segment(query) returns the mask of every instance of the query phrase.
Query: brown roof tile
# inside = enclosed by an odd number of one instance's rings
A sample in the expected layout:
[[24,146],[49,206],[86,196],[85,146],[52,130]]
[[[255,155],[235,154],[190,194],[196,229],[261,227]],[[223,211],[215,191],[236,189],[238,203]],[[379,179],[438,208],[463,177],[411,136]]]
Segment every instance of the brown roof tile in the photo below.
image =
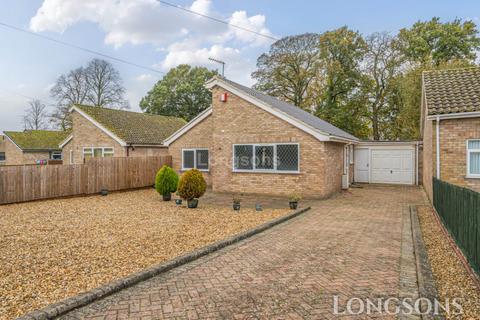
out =
[[59,144],[72,132],[66,131],[35,130],[27,130],[20,132],[8,131],[4,132],[17,146],[23,150],[34,151],[43,151],[60,150]]
[[77,105],[77,107],[118,137],[128,144],[145,145],[155,145],[162,144],[165,139],[186,124],[186,121],[180,118],[156,115],[151,114],[134,112],[82,105]]
[[428,111],[428,115],[435,115],[457,113],[471,112],[480,111],[480,68],[476,68],[455,69],[435,71],[427,71],[423,73],[423,81]]

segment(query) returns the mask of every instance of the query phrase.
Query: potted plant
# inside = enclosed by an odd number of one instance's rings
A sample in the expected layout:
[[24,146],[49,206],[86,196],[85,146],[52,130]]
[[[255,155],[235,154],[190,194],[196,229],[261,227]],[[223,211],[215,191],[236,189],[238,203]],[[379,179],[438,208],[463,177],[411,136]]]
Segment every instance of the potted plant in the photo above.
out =
[[178,187],[178,193],[182,199],[186,200],[188,208],[196,208],[198,205],[198,199],[205,193],[206,189],[206,183],[204,178],[202,174],[198,169],[192,169],[187,171],[181,176],[180,181]]
[[180,198],[175,199],[176,206],[177,205],[182,205],[182,199],[180,197],[178,192],[175,194]]
[[294,210],[297,209],[298,205],[298,201],[302,200],[301,199],[301,196],[297,194],[294,194],[290,197],[289,204],[290,209]]
[[233,197],[233,208],[235,211],[239,211],[241,207],[241,199],[237,197]]
[[158,172],[156,176],[156,184],[155,184],[157,192],[162,195],[164,201],[171,201],[171,193],[177,191],[178,181],[179,183],[179,178],[176,172],[172,168],[165,164]]

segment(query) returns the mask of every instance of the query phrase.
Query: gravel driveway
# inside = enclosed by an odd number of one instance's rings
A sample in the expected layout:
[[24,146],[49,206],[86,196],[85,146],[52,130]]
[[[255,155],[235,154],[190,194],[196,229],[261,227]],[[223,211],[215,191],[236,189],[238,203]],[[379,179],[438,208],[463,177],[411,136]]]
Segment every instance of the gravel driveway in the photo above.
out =
[[199,208],[195,210],[177,207],[173,202],[161,202],[158,194],[152,189],[112,194],[106,197],[95,196],[0,206],[0,319],[10,319],[140,270],[237,233],[289,212],[287,209],[265,210],[259,213],[251,209],[242,209],[238,215],[229,208],[209,205],[200,200]]

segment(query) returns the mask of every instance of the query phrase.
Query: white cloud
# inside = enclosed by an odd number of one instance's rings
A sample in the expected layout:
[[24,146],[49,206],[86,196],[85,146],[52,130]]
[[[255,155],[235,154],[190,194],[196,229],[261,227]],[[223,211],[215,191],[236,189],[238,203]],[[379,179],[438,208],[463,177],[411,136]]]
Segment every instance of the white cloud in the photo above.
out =
[[[232,25],[238,26],[248,30],[251,30],[261,34],[269,36],[273,36],[269,30],[265,27],[266,17],[263,15],[256,15],[249,18],[245,11],[235,11],[232,15],[229,21]],[[231,26],[230,27],[230,31],[235,37],[241,41],[258,45],[262,45],[266,44],[271,43],[271,39],[257,35],[257,34]]]
[[[95,23],[106,33],[105,42],[116,47],[129,43],[134,45],[148,43],[156,45],[164,45],[186,37],[201,37],[204,41],[217,42],[227,41],[232,38],[246,43],[257,43],[259,37],[237,29],[210,21],[202,17],[187,13],[177,9],[163,5],[154,0],[105,0],[101,1],[93,0],[44,0],[36,14],[30,21],[30,29],[36,32],[48,31],[61,32],[78,23],[84,21]],[[250,17],[243,11],[236,11],[228,20],[232,23],[267,34],[271,34],[265,26],[265,17],[261,15]],[[195,0],[188,8],[196,12],[221,18],[218,14],[212,11],[212,0]]]
[[[156,67],[166,71],[171,68],[183,63],[207,67],[211,69],[220,69],[219,65],[208,60],[209,56],[226,61],[226,76],[247,85],[253,84],[250,74],[255,68],[255,59],[250,57],[252,52],[256,52],[272,42],[268,39],[224,24],[216,23],[203,17],[161,4],[155,0],[45,0],[30,21],[30,29],[35,32],[51,31],[61,33],[81,22],[89,22],[97,25],[105,33],[104,42],[117,48],[127,44],[151,44],[160,57]],[[212,0],[191,0],[190,5],[185,7],[196,12],[218,18],[239,26],[267,35],[272,35],[266,26],[266,17],[262,15],[248,16],[247,12],[239,10],[228,14],[220,14],[214,10]],[[133,108],[137,106],[140,99],[153,85],[159,79],[155,74],[140,74],[129,79],[128,83],[127,96]]]
[[252,81],[249,74],[255,69],[255,64],[247,58],[243,50],[236,48],[223,46],[219,44],[215,44],[209,47],[200,47],[195,41],[185,41],[172,44],[168,49],[168,53],[163,61],[156,66],[162,69],[168,70],[181,64],[188,64],[198,66],[205,66],[211,69],[217,69],[220,71],[221,66],[207,58],[212,57],[220,60],[226,62],[225,71],[226,76],[247,85],[251,85]]
[[156,78],[153,75],[149,74],[141,74],[136,77],[135,78],[136,81],[141,82],[149,82]]

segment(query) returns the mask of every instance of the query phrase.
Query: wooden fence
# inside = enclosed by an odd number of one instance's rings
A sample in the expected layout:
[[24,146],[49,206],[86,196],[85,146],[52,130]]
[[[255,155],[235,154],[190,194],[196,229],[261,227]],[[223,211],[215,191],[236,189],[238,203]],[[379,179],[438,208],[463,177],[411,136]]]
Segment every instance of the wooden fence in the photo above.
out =
[[480,193],[433,178],[433,190],[434,206],[440,217],[443,223],[455,240],[458,246],[463,252],[470,264],[477,273],[480,273]]
[[68,165],[24,166],[0,167],[0,204],[15,203],[43,199],[99,193],[104,188],[110,191],[124,190],[154,185],[156,172],[165,164],[171,165],[171,156],[159,156],[157,157],[129,157],[121,158],[115,157],[89,160],[86,164]]

